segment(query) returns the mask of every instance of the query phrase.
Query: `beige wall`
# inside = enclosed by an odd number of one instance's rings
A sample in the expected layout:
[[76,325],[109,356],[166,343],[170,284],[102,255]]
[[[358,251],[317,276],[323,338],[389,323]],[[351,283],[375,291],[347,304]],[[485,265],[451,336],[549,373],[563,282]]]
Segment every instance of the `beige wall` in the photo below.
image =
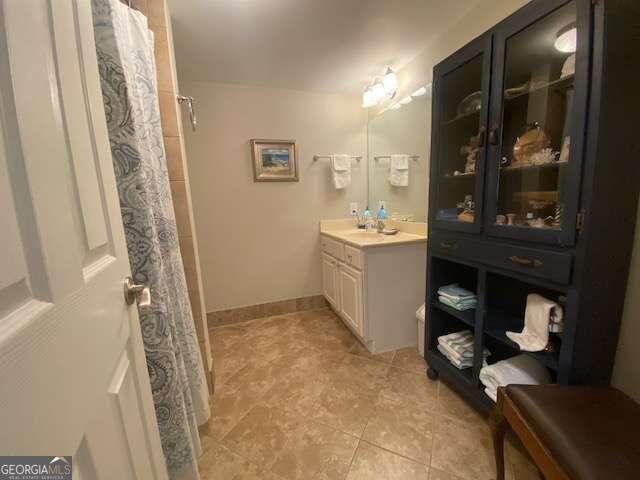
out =
[[[366,156],[365,133],[366,115],[357,96],[353,97],[263,88],[181,81],[182,92],[195,97],[199,124],[197,133],[185,132],[197,233],[201,247],[200,252],[206,309],[212,311],[320,294],[321,280],[318,223],[320,219],[347,216],[350,201],[364,202],[366,198],[366,161],[354,162],[351,187],[336,192],[331,183],[328,160],[312,161],[313,154],[343,153]],[[295,139],[297,143],[300,182],[254,183],[249,142],[250,138]]]
[[613,384],[640,402],[640,359],[638,355],[640,351],[640,203],[639,201],[633,254],[627,288],[625,307],[613,375]]

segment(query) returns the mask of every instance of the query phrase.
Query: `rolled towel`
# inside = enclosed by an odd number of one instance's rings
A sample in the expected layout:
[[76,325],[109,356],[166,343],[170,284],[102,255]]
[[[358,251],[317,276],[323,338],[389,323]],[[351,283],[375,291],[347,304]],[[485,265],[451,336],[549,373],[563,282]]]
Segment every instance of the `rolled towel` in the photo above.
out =
[[547,369],[539,362],[530,356],[525,354],[521,354],[482,368],[479,376],[481,383],[486,386],[485,393],[495,402],[497,398],[497,387],[512,384],[520,384],[527,385],[546,384],[551,382],[551,378]]
[[518,344],[521,350],[534,352],[544,350],[548,344],[549,326],[551,319],[552,313],[557,317],[563,313],[556,313],[562,311],[561,307],[555,302],[547,299],[537,294],[529,294],[527,297],[524,325],[522,332],[515,332],[507,331],[506,334],[509,339]]

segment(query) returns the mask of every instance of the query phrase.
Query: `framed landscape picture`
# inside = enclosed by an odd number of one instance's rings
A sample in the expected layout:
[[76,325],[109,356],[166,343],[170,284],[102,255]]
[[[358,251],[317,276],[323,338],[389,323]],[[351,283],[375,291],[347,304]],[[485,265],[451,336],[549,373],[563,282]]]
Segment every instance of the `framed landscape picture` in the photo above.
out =
[[295,141],[289,140],[273,140],[251,139],[251,143],[254,173],[254,181],[258,182],[265,181],[291,181],[296,182],[299,180],[298,173]]

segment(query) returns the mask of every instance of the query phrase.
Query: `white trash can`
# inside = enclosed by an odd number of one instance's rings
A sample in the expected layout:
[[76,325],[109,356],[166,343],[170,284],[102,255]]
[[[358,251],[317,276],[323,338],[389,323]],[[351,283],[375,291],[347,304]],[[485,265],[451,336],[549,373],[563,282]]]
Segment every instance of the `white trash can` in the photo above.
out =
[[418,337],[417,341],[418,345],[418,350],[423,358],[425,354],[424,350],[425,340],[425,303],[416,311],[417,325]]

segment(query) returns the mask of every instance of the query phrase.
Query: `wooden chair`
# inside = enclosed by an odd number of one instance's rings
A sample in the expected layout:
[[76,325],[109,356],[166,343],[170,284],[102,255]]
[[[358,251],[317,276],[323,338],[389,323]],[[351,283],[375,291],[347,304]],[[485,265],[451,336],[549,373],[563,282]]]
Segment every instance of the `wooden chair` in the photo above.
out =
[[497,480],[504,480],[504,438],[507,431],[511,428],[519,438],[546,480],[640,480],[640,405],[618,390],[607,387],[542,385],[531,386],[511,385],[498,389],[497,403],[491,416],[491,420],[497,472]]

